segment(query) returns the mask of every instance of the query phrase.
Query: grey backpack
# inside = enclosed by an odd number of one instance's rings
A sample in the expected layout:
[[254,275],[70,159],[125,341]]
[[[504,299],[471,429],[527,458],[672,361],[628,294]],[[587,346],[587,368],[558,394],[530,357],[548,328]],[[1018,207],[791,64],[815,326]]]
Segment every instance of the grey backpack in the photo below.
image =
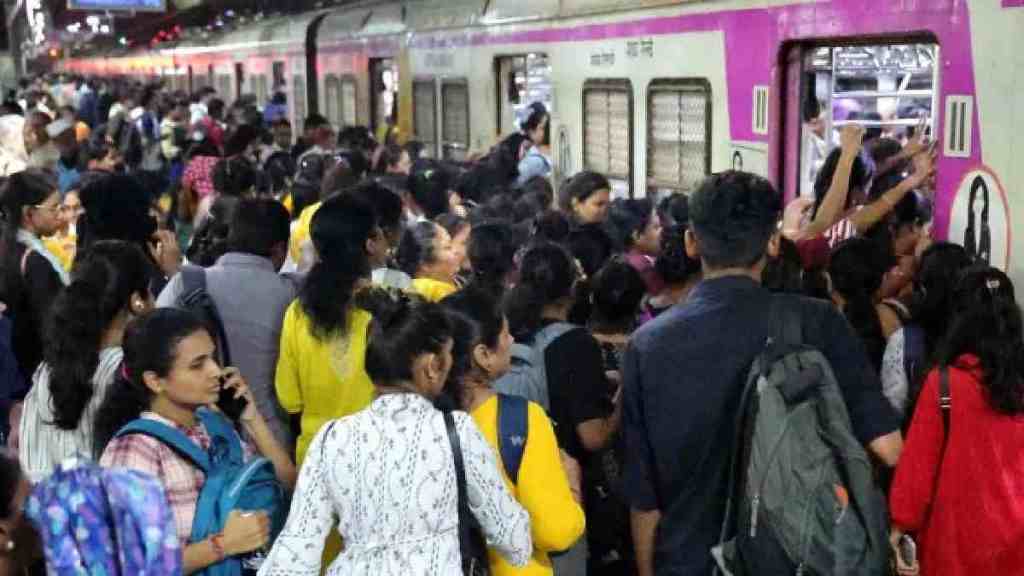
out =
[[549,388],[547,381],[545,361],[545,350],[555,339],[578,326],[562,322],[556,322],[545,327],[538,331],[530,345],[518,343],[513,344],[511,350],[511,365],[509,371],[493,384],[494,390],[504,394],[523,397],[543,407],[546,412],[550,410]]
[[859,441],[854,436],[845,403],[828,361],[818,350],[801,343],[801,299],[775,297],[770,312],[774,333],[751,368],[738,410],[730,476],[730,494],[718,546],[711,550],[719,570],[728,575],[746,576],[754,574],[791,575],[870,576],[886,574],[889,566],[888,523],[884,497],[874,482],[871,462]]

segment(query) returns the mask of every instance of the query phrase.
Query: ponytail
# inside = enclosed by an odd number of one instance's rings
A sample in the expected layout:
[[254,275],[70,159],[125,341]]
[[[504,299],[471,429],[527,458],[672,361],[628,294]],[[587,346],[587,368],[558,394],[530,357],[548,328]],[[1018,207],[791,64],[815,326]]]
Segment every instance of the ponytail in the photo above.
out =
[[147,258],[138,247],[121,241],[102,241],[95,244],[80,258],[71,283],[55,300],[48,321],[44,357],[50,369],[50,387],[52,398],[53,424],[64,430],[76,429],[85,410],[94,396],[93,379],[99,360],[99,351],[104,333],[120,313],[127,308],[134,293],[148,296]]
[[506,295],[505,310],[513,336],[523,341],[529,340],[535,332],[541,328],[543,307],[565,299],[572,299],[578,278],[576,266],[571,256],[566,249],[559,245],[551,243],[536,245],[528,250],[522,259],[519,283]]
[[881,324],[874,301],[888,267],[888,260],[882,250],[872,241],[862,238],[854,238],[844,242],[833,252],[828,270],[834,289],[844,300],[843,312],[851,325],[864,342],[876,369],[880,368],[885,347],[885,341]]

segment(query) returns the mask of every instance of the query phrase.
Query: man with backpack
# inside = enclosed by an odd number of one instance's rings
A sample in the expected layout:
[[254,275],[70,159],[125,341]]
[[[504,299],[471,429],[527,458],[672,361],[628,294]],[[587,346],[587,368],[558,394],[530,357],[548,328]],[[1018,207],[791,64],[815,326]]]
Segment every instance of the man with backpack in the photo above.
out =
[[[711,575],[719,557],[726,574],[879,574],[887,559],[883,500],[874,487],[864,446],[889,467],[896,464],[902,445],[898,422],[860,343],[842,316],[827,303],[786,295],[773,295],[759,284],[766,258],[778,252],[779,195],[765,179],[742,172],[728,172],[710,177],[689,199],[691,229],[686,232],[685,247],[690,257],[701,257],[704,278],[686,302],[647,324],[634,334],[624,359],[625,493],[630,506],[639,575]],[[826,533],[813,530],[825,524],[835,527]]]

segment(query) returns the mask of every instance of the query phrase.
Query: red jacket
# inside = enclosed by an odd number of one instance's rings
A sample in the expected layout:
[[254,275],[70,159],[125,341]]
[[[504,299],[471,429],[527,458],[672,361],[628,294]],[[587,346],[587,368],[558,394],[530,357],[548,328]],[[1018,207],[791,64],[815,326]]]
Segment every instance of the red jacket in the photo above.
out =
[[1024,416],[1007,416],[992,410],[980,381],[982,374],[978,358],[963,355],[950,370],[952,405],[949,440],[943,457],[943,423],[938,401],[938,372],[933,370],[928,376],[917,403],[906,444],[898,465],[890,496],[891,517],[895,525],[913,534],[917,542],[922,576],[967,576],[1024,574]]

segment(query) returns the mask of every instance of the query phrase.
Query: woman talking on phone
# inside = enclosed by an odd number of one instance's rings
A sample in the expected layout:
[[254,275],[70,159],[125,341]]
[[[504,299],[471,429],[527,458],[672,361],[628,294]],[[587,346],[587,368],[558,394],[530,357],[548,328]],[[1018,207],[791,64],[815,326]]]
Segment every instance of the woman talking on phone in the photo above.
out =
[[154,311],[131,322],[124,336],[124,359],[118,379],[110,388],[99,410],[95,427],[95,446],[102,466],[134,469],[154,476],[162,483],[173,511],[179,537],[184,545],[183,563],[187,574],[236,556],[256,551],[268,543],[270,524],[267,514],[231,512],[220,532],[200,541],[191,541],[198,500],[207,476],[195,464],[170,445],[151,435],[139,433],[119,433],[125,425],[138,419],[159,423],[181,432],[204,451],[210,450],[214,435],[208,428],[209,408],[216,404],[242,434],[241,442],[246,462],[258,454],[272,462],[279,483],[289,488],[295,484],[296,472],[286,449],[278,443],[256,406],[246,383],[236,369],[223,369],[216,363],[214,342],[200,320],[186,311],[168,308]]

